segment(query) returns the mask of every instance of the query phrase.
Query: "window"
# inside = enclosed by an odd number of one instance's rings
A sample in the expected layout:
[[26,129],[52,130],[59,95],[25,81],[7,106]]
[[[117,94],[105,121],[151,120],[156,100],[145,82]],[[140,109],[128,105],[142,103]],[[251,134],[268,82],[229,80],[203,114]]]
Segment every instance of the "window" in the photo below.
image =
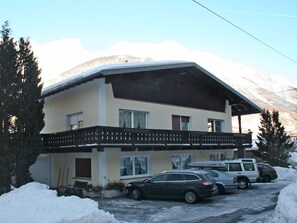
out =
[[188,165],[191,161],[192,159],[190,154],[179,154],[175,155],[172,155],[172,169],[188,169]]
[[191,174],[186,174],[184,175],[185,179],[185,180],[190,181],[198,180],[200,179],[196,176]]
[[156,176],[152,178],[151,177],[151,182],[162,182],[166,181],[167,177],[167,174],[161,174],[157,176]]
[[148,173],[148,157],[146,156],[136,156],[134,157],[121,157],[120,170],[120,176],[132,176],[147,175]]
[[182,130],[186,131],[190,130],[190,117],[184,116],[182,116],[172,115],[172,129],[175,130]]
[[223,132],[223,120],[221,120],[209,119],[208,122],[208,132]]
[[210,153],[209,160],[212,161],[221,161],[226,159],[225,155],[222,153],[212,153],[211,155]]
[[68,130],[72,130],[76,129],[83,128],[83,114],[82,112],[80,113],[72,114],[67,116]]
[[184,181],[183,175],[181,174],[169,174],[168,177],[168,181]]
[[229,171],[242,171],[242,169],[240,163],[231,163],[227,164],[229,165]]
[[139,111],[135,111],[119,109],[119,127],[128,128],[142,128],[144,129],[148,127],[148,112]]
[[76,158],[75,161],[75,177],[84,178],[91,178],[91,159],[89,158]]
[[245,171],[254,171],[255,169],[255,167],[253,163],[243,163],[243,164]]

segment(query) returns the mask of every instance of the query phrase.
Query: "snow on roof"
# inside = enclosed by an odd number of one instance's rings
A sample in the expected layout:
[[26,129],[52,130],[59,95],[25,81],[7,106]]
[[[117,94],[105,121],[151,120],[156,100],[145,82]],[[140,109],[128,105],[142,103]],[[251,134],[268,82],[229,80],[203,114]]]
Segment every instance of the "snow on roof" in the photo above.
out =
[[171,60],[173,61],[159,61],[139,62],[135,62],[119,64],[109,64],[96,67],[80,73],[66,79],[53,84],[47,87],[43,88],[42,92],[44,96],[45,95],[50,92],[58,89],[84,80],[95,75],[99,77],[101,73],[103,78],[104,75],[109,75],[123,73],[132,72],[153,70],[157,68],[160,69],[165,69],[184,66],[192,66],[196,63],[185,61],[177,61]]

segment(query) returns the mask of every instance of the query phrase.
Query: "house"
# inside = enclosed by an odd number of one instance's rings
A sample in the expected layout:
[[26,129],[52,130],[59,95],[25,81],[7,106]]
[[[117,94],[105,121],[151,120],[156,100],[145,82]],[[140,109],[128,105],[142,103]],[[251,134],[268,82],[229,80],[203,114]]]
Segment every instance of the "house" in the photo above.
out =
[[251,148],[251,134],[232,133],[232,116],[237,116],[240,123],[240,116],[261,112],[260,108],[249,100],[213,75],[193,62],[175,61],[164,61],[160,62],[142,62],[100,66],[64,80],[43,89],[45,120],[45,126],[42,133],[43,141],[43,150],[36,163],[32,168],[33,176],[42,182],[53,186],[73,184],[74,180],[80,180],[96,185],[104,185],[109,181],[120,180],[125,182],[137,178],[144,178],[167,169],[184,169],[190,161],[213,160],[219,160],[233,157],[233,148]]

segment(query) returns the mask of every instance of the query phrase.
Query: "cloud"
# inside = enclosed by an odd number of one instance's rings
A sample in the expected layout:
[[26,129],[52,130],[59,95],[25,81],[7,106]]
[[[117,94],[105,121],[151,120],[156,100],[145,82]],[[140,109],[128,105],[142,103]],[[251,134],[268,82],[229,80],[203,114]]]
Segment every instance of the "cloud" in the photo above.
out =
[[129,55],[137,57],[150,57],[156,60],[178,60],[191,61],[195,62],[220,78],[226,78],[234,76],[259,75],[259,72],[254,68],[232,61],[225,60],[217,56],[217,55],[187,48],[175,41],[167,41],[159,43],[136,43],[124,41],[119,42],[102,51],[91,51],[84,48],[83,47],[79,39],[63,39],[43,44],[39,44],[33,40],[31,41],[34,52],[38,58],[40,67],[42,68],[42,77],[44,82],[47,83],[51,80],[55,79],[64,72],[82,63],[95,58],[114,55]]

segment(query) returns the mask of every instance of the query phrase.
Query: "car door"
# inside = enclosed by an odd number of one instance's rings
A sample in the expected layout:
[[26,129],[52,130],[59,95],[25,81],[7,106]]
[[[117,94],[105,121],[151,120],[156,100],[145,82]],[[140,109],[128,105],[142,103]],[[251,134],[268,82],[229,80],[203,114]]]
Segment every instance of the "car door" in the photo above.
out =
[[242,167],[240,162],[234,162],[230,163],[226,163],[228,167],[228,173],[229,173],[234,176],[237,176],[242,175]]
[[164,183],[163,192],[164,197],[169,198],[181,198],[182,196],[182,192],[186,182],[183,174],[175,173],[171,173],[169,174],[168,174],[166,182]]
[[153,177],[146,181],[142,189],[143,192],[145,197],[152,198],[159,198],[164,197],[163,192],[164,185],[166,184],[166,179],[167,181],[168,174],[160,174],[158,175]]

